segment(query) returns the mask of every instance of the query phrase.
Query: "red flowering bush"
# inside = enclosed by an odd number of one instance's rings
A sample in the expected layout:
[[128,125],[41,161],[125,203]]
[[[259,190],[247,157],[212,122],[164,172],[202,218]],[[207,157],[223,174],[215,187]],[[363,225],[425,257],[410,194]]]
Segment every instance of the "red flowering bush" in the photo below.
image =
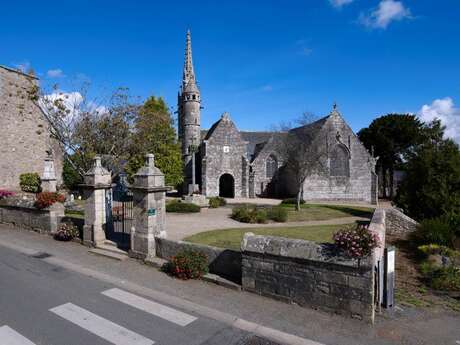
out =
[[203,277],[208,272],[208,268],[207,257],[204,253],[195,251],[186,250],[180,252],[175,256],[171,257],[170,261],[161,268],[166,272],[180,279],[186,280],[191,279],[199,279]]
[[373,249],[379,247],[380,243],[378,235],[369,231],[366,227],[360,226],[355,229],[344,229],[340,230],[333,235],[334,242],[339,248],[343,249],[348,256],[355,258],[362,258],[370,255]]
[[43,209],[49,207],[54,204],[54,203],[59,202],[63,203],[65,200],[65,196],[61,194],[54,192],[42,192],[37,194],[35,203],[35,207],[39,209]]
[[15,193],[7,190],[0,189],[0,199],[6,198],[11,196],[15,195]]

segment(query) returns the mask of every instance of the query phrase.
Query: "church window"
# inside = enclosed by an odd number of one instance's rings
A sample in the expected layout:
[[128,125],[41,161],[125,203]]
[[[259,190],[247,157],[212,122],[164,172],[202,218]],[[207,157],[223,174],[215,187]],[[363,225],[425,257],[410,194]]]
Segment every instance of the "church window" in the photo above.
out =
[[336,145],[331,153],[330,160],[330,176],[345,177],[349,177],[349,153],[347,149],[342,145]]
[[276,157],[273,155],[271,155],[267,158],[266,163],[266,177],[269,178],[273,178],[275,175],[278,168],[278,163]]
[[192,96],[193,100],[196,100],[196,95],[194,95]]

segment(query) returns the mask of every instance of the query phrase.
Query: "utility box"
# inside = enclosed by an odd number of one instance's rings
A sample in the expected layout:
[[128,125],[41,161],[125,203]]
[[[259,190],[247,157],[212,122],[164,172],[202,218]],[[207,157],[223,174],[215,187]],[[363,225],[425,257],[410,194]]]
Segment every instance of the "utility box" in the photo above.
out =
[[385,248],[384,255],[384,266],[383,289],[383,307],[388,308],[394,308],[394,301],[395,279],[395,247],[389,247]]

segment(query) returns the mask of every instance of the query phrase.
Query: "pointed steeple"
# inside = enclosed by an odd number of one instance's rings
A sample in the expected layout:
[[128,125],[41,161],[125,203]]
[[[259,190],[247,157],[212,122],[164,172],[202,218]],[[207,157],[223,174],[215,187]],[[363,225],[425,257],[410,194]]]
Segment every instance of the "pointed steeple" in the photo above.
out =
[[185,59],[184,63],[183,76],[183,87],[185,87],[188,83],[193,82],[194,84],[195,80],[194,68],[193,65],[192,56],[191,37],[190,30],[187,30],[186,41]]

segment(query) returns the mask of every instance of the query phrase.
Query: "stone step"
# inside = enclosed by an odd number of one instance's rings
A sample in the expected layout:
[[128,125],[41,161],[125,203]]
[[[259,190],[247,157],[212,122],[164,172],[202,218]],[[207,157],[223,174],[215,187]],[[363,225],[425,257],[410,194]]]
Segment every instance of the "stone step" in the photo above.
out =
[[95,248],[89,250],[89,253],[96,255],[102,256],[116,260],[121,261],[123,261],[127,259],[128,257],[127,253],[123,252],[122,253],[124,254],[118,253],[114,253],[116,252],[106,250],[104,249]]
[[113,241],[109,240],[105,239],[107,240],[104,240],[103,244],[106,245],[110,246],[117,247],[117,243]]
[[204,275],[202,279],[204,281],[216,284],[236,291],[241,291],[241,285],[235,283],[219,276],[214,274],[209,273],[205,275]]
[[95,247],[98,249],[100,249],[115,253],[116,254],[127,254],[127,252],[121,249],[117,248],[117,245],[110,245],[103,243],[105,244],[100,244]]

